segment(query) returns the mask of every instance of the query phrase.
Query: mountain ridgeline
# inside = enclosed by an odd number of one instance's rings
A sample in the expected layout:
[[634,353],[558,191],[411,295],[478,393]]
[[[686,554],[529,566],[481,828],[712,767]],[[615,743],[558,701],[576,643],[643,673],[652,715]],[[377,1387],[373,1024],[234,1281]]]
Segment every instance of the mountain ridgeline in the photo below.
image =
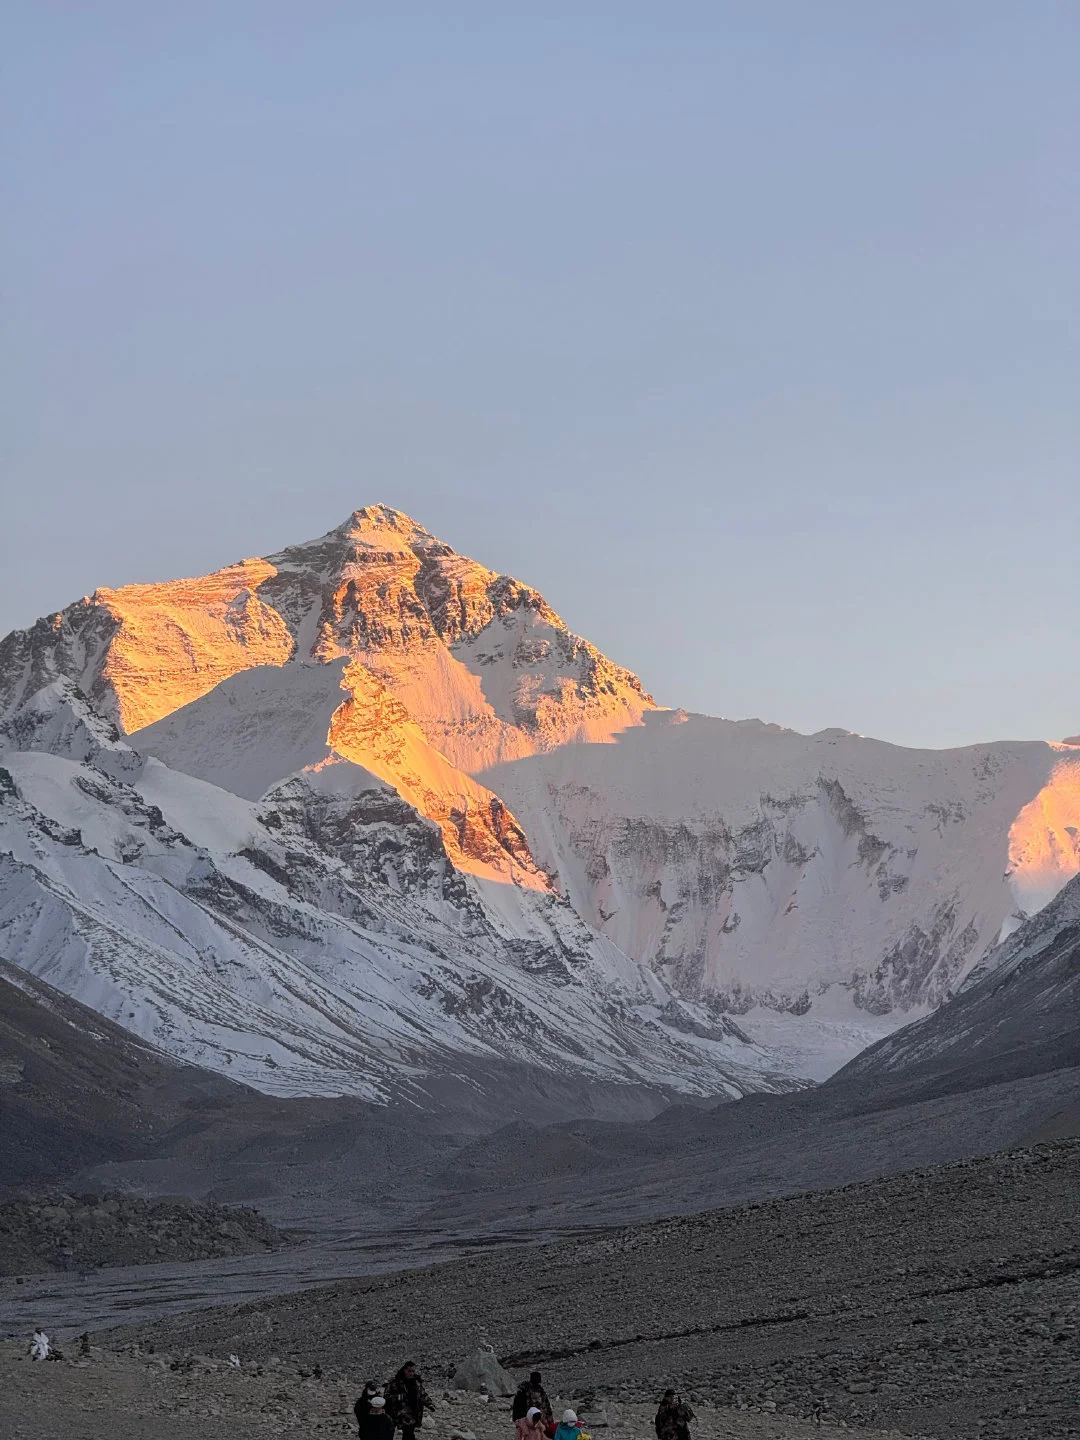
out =
[[[426,1104],[433,1079],[468,1092],[513,1075],[545,1074],[568,1114],[648,1115],[678,1094],[706,1097],[793,1090],[834,1071],[911,1020],[931,1013],[986,964],[1006,963],[997,942],[1048,905],[1080,869],[1080,745],[1005,741],[946,751],[913,751],[833,729],[810,737],[755,720],[737,722],[660,708],[637,678],[570,630],[535,589],[463,557],[400,512],[372,505],[321,538],[192,579],[100,590],[0,642],[0,955],[170,1055],[272,1095],[335,1095]],[[511,1113],[529,1114],[537,1088],[525,1079],[505,1094]]]

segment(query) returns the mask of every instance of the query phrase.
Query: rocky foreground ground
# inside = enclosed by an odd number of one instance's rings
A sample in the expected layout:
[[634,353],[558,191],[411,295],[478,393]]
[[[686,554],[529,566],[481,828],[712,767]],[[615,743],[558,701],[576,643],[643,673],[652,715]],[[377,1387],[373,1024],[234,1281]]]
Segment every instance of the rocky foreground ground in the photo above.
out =
[[[0,1342],[0,1433],[8,1440],[227,1440],[243,1437],[346,1437],[357,1433],[351,1407],[365,1376],[359,1371],[314,1370],[281,1360],[237,1369],[208,1357],[108,1353],[93,1347],[87,1357],[40,1363],[29,1360],[23,1343]],[[435,1391],[436,1409],[426,1418],[422,1434],[432,1440],[449,1440],[459,1432],[478,1440],[514,1440],[508,1400],[485,1402],[478,1396],[445,1389]],[[840,1431],[774,1415],[732,1411],[698,1403],[694,1440],[805,1440]],[[654,1405],[610,1401],[581,1413],[596,1440],[651,1440]],[[874,1429],[860,1431],[865,1440],[904,1440],[896,1431]]]
[[0,1205],[0,1276],[18,1276],[45,1270],[87,1270],[102,1266],[137,1265],[172,1260],[198,1260],[255,1253],[284,1243],[283,1237],[255,1209],[198,1202],[151,1200],[120,1194],[55,1194],[14,1199]]
[[735,1424],[741,1406],[788,1415],[804,1425],[817,1411],[848,1424],[958,1440],[1063,1440],[1080,1434],[1080,1141],[1063,1141],[835,1190],[601,1232],[556,1245],[500,1251],[441,1266],[337,1284],[255,1303],[206,1311],[113,1335],[109,1344],[137,1341],[173,1353],[189,1351],[264,1361],[276,1355],[294,1366],[333,1365],[350,1373],[386,1376],[409,1354],[419,1358],[433,1383],[446,1384],[455,1364],[486,1335],[507,1367],[518,1372],[537,1362],[564,1395],[588,1391],[613,1404],[644,1404],[669,1382],[722,1408],[717,1424]]

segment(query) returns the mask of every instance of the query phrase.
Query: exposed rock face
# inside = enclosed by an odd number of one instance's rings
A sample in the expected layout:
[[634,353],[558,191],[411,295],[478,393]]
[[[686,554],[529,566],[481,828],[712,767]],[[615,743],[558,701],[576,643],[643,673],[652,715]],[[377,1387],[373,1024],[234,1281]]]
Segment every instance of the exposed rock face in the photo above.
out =
[[660,970],[684,993],[713,996],[736,1014],[760,1008],[815,1017],[844,997],[853,1015],[913,1014],[940,1004],[1007,927],[1044,903],[1080,866],[1074,831],[1080,818],[1080,753],[1049,744],[1001,742],[952,751],[913,751],[835,730],[804,736],[756,721],[732,722],[677,712],[654,712],[606,746],[567,746],[483,771],[483,780],[508,801],[529,835],[535,857],[584,916],[628,953]]
[[206,1203],[181,1204],[111,1193],[71,1195],[62,1193],[12,1200],[0,1205],[0,1275],[28,1274],[38,1270],[82,1270],[100,1267],[204,1259],[253,1253],[283,1244],[283,1237],[257,1212],[247,1207],[229,1207]]
[[501,1365],[492,1348],[480,1348],[469,1356],[454,1369],[452,1380],[457,1390],[484,1392],[492,1396],[509,1396],[515,1393],[516,1381]]

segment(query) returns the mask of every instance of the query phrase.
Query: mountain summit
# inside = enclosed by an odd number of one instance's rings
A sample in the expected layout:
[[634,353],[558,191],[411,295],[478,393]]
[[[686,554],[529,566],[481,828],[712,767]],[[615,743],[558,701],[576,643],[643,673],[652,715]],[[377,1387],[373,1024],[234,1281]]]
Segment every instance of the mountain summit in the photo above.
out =
[[[440,825],[455,862],[467,869],[512,874],[519,882],[544,885],[520,828],[502,803],[467,773],[570,741],[608,739],[654,705],[638,680],[571,631],[537,591],[461,556],[402,512],[378,505],[357,510],[328,534],[263,559],[246,559],[202,578],[103,589],[0,643],[0,699],[9,712],[54,679],[65,677],[124,735],[140,734],[142,747],[181,767],[198,762],[199,772],[231,787],[228,758],[250,749],[252,716],[258,709],[264,763],[256,767],[263,788],[290,772],[298,741],[274,734],[279,720],[294,726],[296,704],[309,706],[314,730],[300,746],[308,761],[337,754],[369,768]],[[311,664],[325,667],[320,680],[290,672],[235,680],[242,672]],[[198,705],[227,681],[232,683],[214,703]]]
[[572,632],[535,589],[459,555],[401,512],[379,505],[355,511],[345,523],[318,540],[290,548],[266,559],[276,573],[261,584],[257,594],[283,618],[296,642],[295,658],[324,661],[340,656],[362,659],[417,720],[430,741],[459,767],[472,771],[571,741],[608,739],[654,706],[638,679]]
[[71,677],[102,712],[130,735],[197,698],[240,670],[265,665],[361,658],[385,682],[449,759],[474,769],[571,740],[608,738],[654,705],[636,677],[572,633],[536,590],[457,554],[400,511],[379,505],[358,509],[328,534],[262,559],[246,559],[204,577],[100,590],[0,643],[0,694],[8,706],[62,674]]

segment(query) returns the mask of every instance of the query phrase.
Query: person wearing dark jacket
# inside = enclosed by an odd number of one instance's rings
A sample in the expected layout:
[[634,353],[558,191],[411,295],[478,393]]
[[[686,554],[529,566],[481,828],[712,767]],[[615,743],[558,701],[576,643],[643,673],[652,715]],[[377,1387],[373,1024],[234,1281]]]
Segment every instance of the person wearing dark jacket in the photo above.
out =
[[541,1371],[532,1371],[527,1380],[521,1381],[514,1398],[512,1408],[512,1418],[516,1421],[525,1417],[530,1408],[535,1407],[540,1411],[544,1425],[554,1428],[552,1408],[542,1382]]
[[670,1389],[664,1393],[654,1420],[654,1424],[657,1440],[690,1440],[689,1422],[695,1418],[693,1411],[681,1401],[680,1397],[674,1390]]
[[365,1385],[360,1397],[355,1401],[354,1412],[361,1435],[363,1434],[364,1423],[370,1412],[372,1398],[380,1392],[374,1381],[369,1380]]
[[360,1440],[394,1440],[395,1430],[395,1422],[386,1414],[385,1399],[380,1395],[374,1395],[370,1400],[368,1412],[359,1423],[359,1432]]
[[401,1430],[403,1440],[415,1440],[415,1430],[422,1425],[425,1408],[433,1404],[427,1393],[414,1362],[408,1361],[400,1368],[386,1388],[386,1410],[396,1427]]

